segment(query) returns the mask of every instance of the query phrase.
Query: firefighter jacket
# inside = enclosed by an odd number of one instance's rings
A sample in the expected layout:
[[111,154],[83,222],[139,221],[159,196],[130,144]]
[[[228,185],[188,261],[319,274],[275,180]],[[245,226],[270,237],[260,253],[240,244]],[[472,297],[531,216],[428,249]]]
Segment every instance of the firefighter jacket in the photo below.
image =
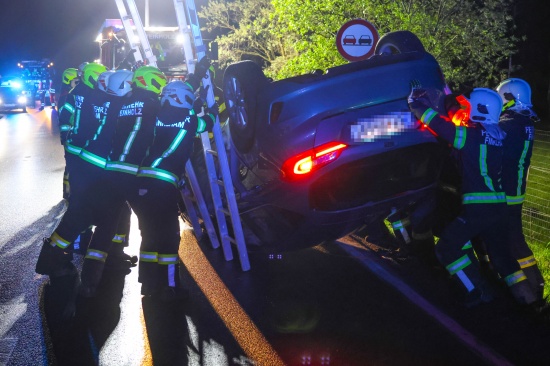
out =
[[62,83],[60,90],[59,96],[58,103],[59,106],[63,107],[66,102],[67,98],[69,94],[72,89],[70,84],[66,84]]
[[208,126],[212,126],[215,121],[215,117],[212,113],[201,118],[197,116],[193,110],[178,108],[173,106],[165,102],[160,111],[155,126],[155,135],[154,142],[139,168],[137,176],[154,178],[171,183],[176,188],[181,177],[185,170],[186,163],[192,153],[194,137],[198,134],[204,132]]
[[111,150],[113,136],[115,131],[117,121],[121,107],[127,101],[127,97],[120,97],[102,93],[106,96],[106,100],[101,107],[96,106],[96,110],[99,120],[94,133],[88,140],[86,146],[80,151],[80,157],[84,160],[101,168],[105,168],[108,156]]
[[83,83],[80,83],[68,93],[66,102],[61,108],[59,112],[60,134],[61,141],[64,146],[66,151],[72,154],[78,155],[82,147],[82,141],[78,138],[73,143],[73,139],[80,133],[82,122],[82,107],[84,103],[89,101],[90,96],[93,90]]
[[504,141],[504,150],[502,174],[503,178],[503,187],[506,194],[506,198],[508,205],[522,204],[524,200],[526,187],[527,175],[531,158],[535,132],[533,116],[529,114],[507,110],[501,115],[499,123],[500,127],[505,131],[507,135]]
[[[412,111],[432,132],[447,142],[457,151],[459,168],[461,176],[462,203],[466,205],[477,204],[493,204],[505,202],[505,196],[501,184],[501,174],[503,151],[503,143],[504,133],[495,133],[493,128],[490,132],[482,125],[478,123],[472,123],[468,126],[456,126],[427,105],[422,99],[416,99],[409,104]],[[498,127],[494,125],[490,127]]]
[[109,155],[106,165],[106,170],[116,171],[135,175],[137,172],[142,160],[146,156],[150,146],[153,143],[156,120],[160,107],[160,102],[158,96],[153,92],[138,88],[134,88],[121,107],[116,122],[115,131],[112,142],[112,149]]

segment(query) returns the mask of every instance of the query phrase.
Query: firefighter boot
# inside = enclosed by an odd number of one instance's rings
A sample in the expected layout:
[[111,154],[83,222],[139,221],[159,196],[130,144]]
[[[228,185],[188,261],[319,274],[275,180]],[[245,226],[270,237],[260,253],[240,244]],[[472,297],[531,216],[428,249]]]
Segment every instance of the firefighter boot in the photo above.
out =
[[85,298],[90,298],[95,296],[96,292],[101,280],[103,271],[105,266],[105,261],[101,259],[92,259],[87,256],[83,263],[81,274],[81,282],[79,290],[79,295]]
[[72,258],[72,255],[52,243],[51,238],[43,238],[43,245],[36,264],[35,271],[36,273],[53,277],[58,277],[68,275],[74,273],[74,267],[71,262]]
[[[522,280],[522,281],[509,285],[509,289],[512,295],[518,304],[523,305],[528,305],[536,303],[538,299],[535,291],[527,280]],[[509,277],[508,276],[505,280]]]
[[412,240],[410,232],[411,230],[411,226],[409,218],[407,213],[403,211],[398,211],[393,207],[391,214],[386,218],[387,222],[391,225],[392,232],[394,237],[401,247],[405,247],[410,244]]
[[466,308],[472,308],[484,303],[488,303],[494,300],[495,296],[494,292],[487,281],[482,275],[476,262],[471,262],[470,256],[465,255],[452,263],[446,266],[447,271],[451,274],[453,279],[458,283],[464,294],[463,296],[462,303]]
[[542,300],[543,298],[545,282],[540,270],[536,264],[533,265],[522,269],[527,277],[527,281],[528,281],[535,292],[538,300]]
[[106,262],[106,266],[115,269],[121,269],[126,270],[136,266],[138,259],[136,255],[132,256],[124,252],[124,246],[118,243],[114,243],[109,251],[109,255]]

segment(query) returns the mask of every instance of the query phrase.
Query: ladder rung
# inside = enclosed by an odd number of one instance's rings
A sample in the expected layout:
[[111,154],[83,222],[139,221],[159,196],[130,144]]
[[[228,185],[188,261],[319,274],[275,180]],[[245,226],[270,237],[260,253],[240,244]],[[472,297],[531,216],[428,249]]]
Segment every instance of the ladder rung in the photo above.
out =
[[227,239],[232,243],[236,245],[237,244],[236,240],[232,237],[231,236],[227,236]]
[[218,180],[215,181],[220,187],[224,187],[224,183],[223,181],[218,179]]
[[230,216],[230,212],[226,209],[222,207],[223,208],[219,208],[219,211],[223,212],[226,216]]
[[217,151],[216,151],[212,149],[207,149],[206,152],[212,154],[212,155],[217,157],[218,155]]

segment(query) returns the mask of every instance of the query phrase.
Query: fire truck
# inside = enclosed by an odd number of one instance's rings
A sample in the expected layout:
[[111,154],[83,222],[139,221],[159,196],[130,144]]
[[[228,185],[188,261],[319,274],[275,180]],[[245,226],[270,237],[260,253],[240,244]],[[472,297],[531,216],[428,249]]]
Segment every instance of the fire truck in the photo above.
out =
[[[145,26],[144,29],[153,53],[156,57],[156,66],[164,72],[170,79],[179,78],[183,78],[187,73],[187,68],[181,42],[181,34],[178,27],[151,27]],[[99,44],[100,56],[100,62],[110,69],[130,69],[134,66],[134,51],[128,43],[128,37],[121,19],[105,19],[99,30],[96,40]]]
[[44,95],[46,99],[49,99],[51,84],[55,76],[55,72],[54,63],[49,59],[46,58],[41,60],[25,60],[18,62],[17,66],[20,69],[21,77],[25,84],[25,88],[29,93],[30,96],[28,105],[34,107],[37,100],[41,100]]

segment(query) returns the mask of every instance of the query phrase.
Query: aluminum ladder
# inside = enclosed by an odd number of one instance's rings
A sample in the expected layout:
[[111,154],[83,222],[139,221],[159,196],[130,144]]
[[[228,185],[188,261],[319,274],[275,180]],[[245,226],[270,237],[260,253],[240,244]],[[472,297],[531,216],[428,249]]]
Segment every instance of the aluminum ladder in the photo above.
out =
[[[242,270],[246,271],[250,269],[249,261],[232,181],[219,121],[217,118],[213,128],[214,140],[217,146],[223,147],[218,151],[212,150],[207,131],[201,134],[205,159],[218,229],[224,254],[226,260],[233,260],[231,242],[236,245],[239,255]],[[206,55],[206,47],[203,42],[194,0],[173,0],[179,29],[184,39],[183,49],[189,74],[194,72],[196,62],[193,51],[193,45],[198,61]],[[199,241],[202,236],[199,219],[195,205],[197,206],[212,245],[215,249],[220,245],[203,195],[191,163],[189,160],[186,164],[186,174],[191,186],[181,185],[181,192],[184,203],[196,236]],[[136,62],[143,61],[142,51],[150,66],[157,66],[156,57],[153,53],[134,0],[126,0],[126,4],[131,15],[129,16],[123,0],[115,0],[117,6],[132,49],[135,50],[134,55]],[[202,81],[204,87],[209,87],[207,102],[210,107],[215,101],[213,87],[209,73]],[[234,234],[234,238],[229,235],[226,217],[230,218]],[[221,186],[224,190],[227,207],[224,206],[220,190]],[[214,161],[215,156],[219,167],[220,173]],[[134,28],[140,43],[135,43],[136,34]],[[189,18],[190,25],[186,22]]]
[[[227,155],[225,150],[221,128],[218,117],[217,118],[212,131],[217,149],[212,148],[208,132],[202,132],[201,138],[208,177],[219,235],[225,259],[229,261],[233,259],[231,243],[236,244],[242,271],[250,270],[250,265],[233,184],[231,177]],[[206,56],[207,49],[203,41],[194,0],[173,0],[179,28],[184,40],[184,52],[189,73],[194,72],[196,62],[192,50],[191,43],[199,60]],[[189,192],[182,192],[188,213],[190,217],[197,214],[193,203],[197,204],[202,218],[213,247],[219,245],[217,239],[212,240],[216,233],[208,227],[209,213],[191,163],[186,163],[186,174],[195,198],[189,197]],[[202,81],[204,88],[208,87],[207,102],[209,106],[215,104],[214,91],[211,76],[208,72],[206,77]],[[233,237],[230,236],[227,224],[227,217],[231,221],[233,232]],[[225,196],[225,207],[222,196],[221,188]]]
[[[149,65],[157,67],[157,60],[152,50],[147,36],[140,18],[138,10],[134,0],[127,0],[125,5],[123,0],[115,0],[127,37],[131,47],[134,51],[134,57],[137,63],[143,62],[143,54],[147,60]],[[130,13],[131,16],[128,15],[126,4]],[[136,42],[136,31],[139,43]]]

